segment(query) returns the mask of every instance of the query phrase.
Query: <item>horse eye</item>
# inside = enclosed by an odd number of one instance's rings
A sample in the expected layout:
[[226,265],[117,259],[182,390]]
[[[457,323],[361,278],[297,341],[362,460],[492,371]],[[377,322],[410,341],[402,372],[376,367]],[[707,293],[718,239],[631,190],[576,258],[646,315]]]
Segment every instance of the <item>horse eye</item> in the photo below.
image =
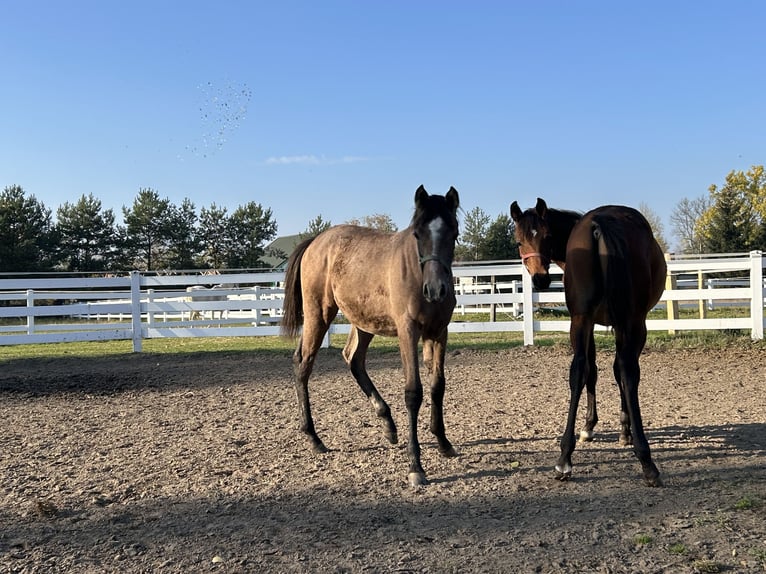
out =
[[419,239],[419,235],[418,235],[417,231],[413,231],[413,234],[416,239]]

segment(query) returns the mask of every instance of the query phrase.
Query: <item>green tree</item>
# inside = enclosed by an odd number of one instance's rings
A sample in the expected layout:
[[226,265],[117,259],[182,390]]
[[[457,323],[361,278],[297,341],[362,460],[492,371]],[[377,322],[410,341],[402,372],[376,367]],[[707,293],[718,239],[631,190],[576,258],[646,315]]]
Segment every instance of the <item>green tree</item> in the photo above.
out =
[[200,254],[202,266],[214,269],[220,269],[225,266],[230,250],[229,216],[227,208],[218,206],[213,202],[208,209],[204,207],[200,210],[199,225]]
[[749,251],[747,237],[751,232],[742,228],[746,225],[750,226],[748,221],[747,208],[740,202],[735,190],[726,186],[715,192],[715,198],[713,206],[703,214],[699,224],[699,234],[702,238],[704,251],[714,253],[727,253]]
[[368,227],[382,231],[391,232],[395,232],[399,229],[389,214],[374,214],[365,216],[360,219],[354,218],[347,221],[348,224]]
[[732,171],[726,176],[726,180],[722,188],[712,184],[709,189],[711,205],[698,220],[696,228],[706,251],[715,252],[740,252],[766,248],[766,177],[763,166],[754,166],[746,172]]
[[310,221],[306,229],[298,235],[301,240],[316,236],[330,228],[332,225],[331,221],[325,221],[320,213],[317,217]]
[[33,195],[27,196],[21,186],[13,185],[5,188],[0,195],[0,271],[36,271],[50,269],[54,261],[53,253],[55,246],[55,234],[52,227],[50,210]]
[[455,259],[458,261],[475,261],[483,259],[483,246],[490,224],[490,216],[479,207],[476,207],[466,214],[459,243],[456,247],[455,252]]
[[168,261],[171,230],[172,207],[168,198],[161,199],[157,191],[150,188],[142,188],[135,199],[132,208],[123,207],[123,214],[127,230],[128,246],[138,269],[149,270],[165,267]]
[[77,202],[73,203],[66,202],[57,208],[57,221],[55,228],[57,233],[59,260],[67,271],[100,271],[110,268],[117,249],[115,234],[115,216],[111,209],[104,210],[100,200],[91,194],[81,196]]
[[230,217],[228,227],[230,234],[230,249],[227,262],[229,268],[255,268],[265,266],[261,259],[265,254],[266,243],[270,241],[277,235],[277,224],[273,217],[271,209],[264,208],[261,204],[251,201],[235,210]]
[[197,225],[198,218],[194,204],[186,197],[180,206],[171,206],[171,213],[169,219],[169,228],[168,238],[169,242],[168,267],[174,269],[192,269],[196,267],[200,247]]
[[498,260],[519,259],[519,254],[514,235],[514,223],[508,214],[501,213],[488,227],[485,238],[480,247],[479,251],[483,260]]

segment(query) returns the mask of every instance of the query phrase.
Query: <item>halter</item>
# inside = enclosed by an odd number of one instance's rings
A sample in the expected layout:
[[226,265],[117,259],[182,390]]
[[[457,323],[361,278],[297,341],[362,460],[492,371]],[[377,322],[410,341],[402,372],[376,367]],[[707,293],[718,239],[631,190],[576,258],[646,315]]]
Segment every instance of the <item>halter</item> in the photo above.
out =
[[546,256],[539,252],[532,252],[530,253],[522,254],[521,257],[522,262],[525,263],[527,259],[534,257],[539,257],[544,266],[549,265],[551,260]]
[[425,264],[429,261],[435,261],[441,264],[444,269],[450,274],[452,273],[451,266],[446,263],[443,259],[435,255],[421,256],[418,251],[420,266],[423,271]]

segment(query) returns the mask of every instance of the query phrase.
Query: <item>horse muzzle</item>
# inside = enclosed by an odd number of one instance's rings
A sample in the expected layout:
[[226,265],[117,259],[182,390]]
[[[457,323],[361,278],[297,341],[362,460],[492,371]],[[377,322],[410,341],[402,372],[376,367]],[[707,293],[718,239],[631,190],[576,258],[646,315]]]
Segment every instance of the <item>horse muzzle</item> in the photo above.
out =
[[427,302],[432,303],[440,303],[446,298],[448,291],[447,284],[441,280],[437,280],[435,281],[425,281],[423,284],[423,295]]
[[535,289],[539,291],[543,291],[549,288],[551,282],[551,278],[550,274],[546,273],[536,273],[532,275],[532,282]]

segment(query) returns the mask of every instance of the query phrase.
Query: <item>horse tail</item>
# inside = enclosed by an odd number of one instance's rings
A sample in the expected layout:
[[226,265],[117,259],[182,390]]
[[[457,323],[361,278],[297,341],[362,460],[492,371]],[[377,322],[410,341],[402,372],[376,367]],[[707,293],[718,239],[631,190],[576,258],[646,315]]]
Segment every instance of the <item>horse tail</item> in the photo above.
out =
[[285,296],[282,311],[282,318],[280,326],[281,336],[292,338],[297,337],[303,322],[303,299],[300,275],[301,264],[304,253],[315,237],[312,237],[300,243],[289,257],[285,278]]
[[635,304],[634,288],[630,266],[630,254],[627,247],[628,243],[624,234],[623,226],[605,217],[595,216],[592,224],[595,249],[599,263],[608,316],[612,327],[625,328],[633,315],[632,308]]

